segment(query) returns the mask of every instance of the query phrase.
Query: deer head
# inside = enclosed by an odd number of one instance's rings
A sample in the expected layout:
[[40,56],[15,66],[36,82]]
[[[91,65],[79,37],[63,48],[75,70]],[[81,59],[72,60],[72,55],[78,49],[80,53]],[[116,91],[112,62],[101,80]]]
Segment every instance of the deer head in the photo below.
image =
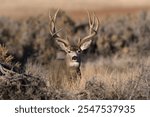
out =
[[83,50],[87,49],[90,45],[94,36],[96,35],[99,27],[99,21],[95,14],[93,13],[91,17],[91,13],[88,12],[89,26],[89,34],[85,37],[81,39],[80,37],[76,42],[76,40],[70,39],[66,36],[66,39],[63,39],[59,34],[59,32],[63,29],[56,30],[56,27],[55,27],[57,15],[59,11],[60,10],[57,10],[54,15],[54,16],[49,15],[50,21],[50,32],[51,36],[55,39],[56,42],[60,47],[66,54],[66,63],[68,67],[77,69],[77,71],[80,71],[81,57],[82,56],[80,56]]

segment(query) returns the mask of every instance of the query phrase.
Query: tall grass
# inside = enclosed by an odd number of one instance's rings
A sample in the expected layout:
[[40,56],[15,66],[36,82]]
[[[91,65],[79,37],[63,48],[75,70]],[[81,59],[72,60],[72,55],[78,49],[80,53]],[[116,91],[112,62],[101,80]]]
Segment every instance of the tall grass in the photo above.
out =
[[[29,66],[27,68],[30,72],[34,73],[35,76],[38,76],[44,78],[47,83],[47,86],[50,92],[57,92],[57,96],[61,95],[62,97],[59,99],[150,99],[150,57],[144,58],[130,57],[127,57],[123,58],[106,58],[108,59],[101,58],[95,61],[87,62],[88,63],[82,65],[81,69],[82,73],[82,78],[80,79],[74,80],[68,79],[67,74],[65,74],[65,67],[62,61],[57,62],[57,61],[53,62],[48,66],[50,67],[40,67],[40,65],[36,66],[37,64]],[[52,97],[55,99],[53,96]]]

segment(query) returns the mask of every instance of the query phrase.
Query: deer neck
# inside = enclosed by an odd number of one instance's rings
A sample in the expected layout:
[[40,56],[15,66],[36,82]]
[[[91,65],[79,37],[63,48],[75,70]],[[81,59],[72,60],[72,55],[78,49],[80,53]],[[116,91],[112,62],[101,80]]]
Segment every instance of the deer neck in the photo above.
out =
[[67,75],[71,78],[69,79],[76,79],[81,78],[81,73],[80,68],[67,67],[67,71],[69,75]]

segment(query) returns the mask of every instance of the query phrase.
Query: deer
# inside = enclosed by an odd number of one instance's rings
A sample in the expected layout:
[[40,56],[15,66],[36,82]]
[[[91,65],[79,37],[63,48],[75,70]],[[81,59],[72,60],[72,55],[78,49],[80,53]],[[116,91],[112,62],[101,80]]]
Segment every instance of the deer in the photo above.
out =
[[69,70],[67,70],[69,74],[71,79],[81,78],[81,72],[80,68],[81,64],[81,55],[83,51],[89,48],[92,42],[94,35],[95,37],[97,33],[99,28],[99,20],[97,16],[96,16],[94,12],[92,13],[88,11],[87,10],[88,18],[89,30],[89,34],[86,36],[82,38],[78,38],[78,40],[76,41],[71,38],[69,39],[67,35],[66,38],[62,38],[59,33],[62,29],[57,30],[56,27],[56,23],[57,15],[59,11],[59,9],[57,9],[53,16],[50,13],[49,16],[50,21],[49,24],[50,30],[50,34],[55,41],[58,46],[64,51],[66,55],[65,56],[65,62],[68,69]]

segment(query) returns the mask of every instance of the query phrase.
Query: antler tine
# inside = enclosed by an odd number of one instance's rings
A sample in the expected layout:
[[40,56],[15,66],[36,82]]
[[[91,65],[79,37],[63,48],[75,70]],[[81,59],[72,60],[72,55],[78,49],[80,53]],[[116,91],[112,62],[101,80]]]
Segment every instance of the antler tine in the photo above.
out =
[[50,34],[53,36],[59,37],[58,32],[59,32],[64,28],[62,28],[57,31],[56,30],[55,24],[56,22],[57,15],[59,11],[59,9],[57,9],[57,10],[54,15],[55,16],[51,16],[50,10],[49,12],[50,26]]
[[[99,22],[100,24],[99,19],[95,14],[94,12],[94,15],[96,19],[95,21],[96,25],[95,29],[98,30],[99,28]],[[97,22],[97,23],[96,24],[96,22]]]
[[92,16],[93,14],[92,18],[92,22],[90,26],[90,33],[92,33],[92,29],[94,28],[95,24],[95,16],[93,11]]
[[96,16],[94,12],[93,12],[91,17],[91,13],[88,11],[87,11],[89,23],[89,29],[90,27],[89,31],[89,35],[87,36],[82,39],[80,39],[81,41],[80,40],[80,45],[81,45],[87,41],[88,41],[97,34],[97,33],[99,26],[99,20],[97,16]]
[[95,16],[93,11],[93,17],[91,16],[91,12],[87,11],[88,15],[89,25],[90,29],[89,33],[91,33],[91,28],[94,27],[95,21]]
[[90,12],[87,10],[88,17],[89,25],[91,25],[91,19]]
[[49,16],[50,22],[49,23],[50,27],[49,30],[50,28],[50,33],[52,36],[53,37],[57,40],[56,41],[64,43],[66,45],[68,45],[68,42],[66,40],[62,39],[58,33],[63,30],[63,27],[58,30],[56,30],[55,23],[56,25],[57,14],[58,16],[59,9],[58,8],[54,15],[53,17],[49,11]]
[[54,21],[56,21],[56,18],[58,13],[60,9],[56,9],[58,10],[56,11],[54,17]]
[[53,36],[53,32],[56,31],[54,29],[54,25],[53,16],[52,18],[51,13],[49,9],[49,21],[50,19],[49,24],[49,31],[52,36]]
[[57,10],[52,18],[50,11],[49,12],[49,19],[54,22],[56,21],[57,15],[60,9],[57,9]]
[[92,26],[94,26],[95,22],[95,16],[93,11],[92,15],[93,13],[93,21]]

